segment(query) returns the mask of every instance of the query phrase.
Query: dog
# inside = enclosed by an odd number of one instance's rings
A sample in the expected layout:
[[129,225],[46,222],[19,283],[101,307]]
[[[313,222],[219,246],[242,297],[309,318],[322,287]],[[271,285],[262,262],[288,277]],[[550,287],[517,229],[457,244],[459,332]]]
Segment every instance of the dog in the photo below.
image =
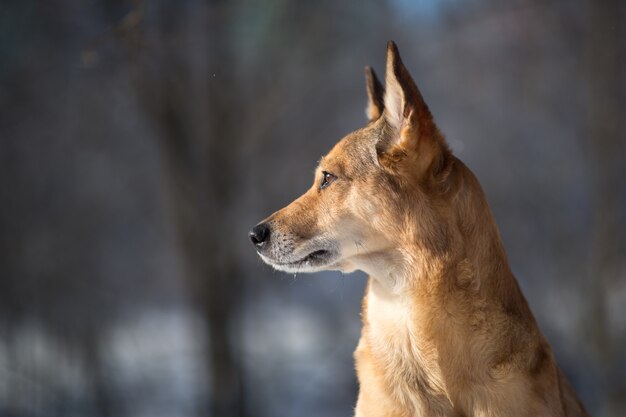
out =
[[588,416],[583,405],[557,365],[552,350],[540,330],[510,268],[493,215],[476,177],[450,150],[418,88],[401,59],[395,42],[388,42],[384,88],[370,67],[366,67],[368,125],[347,135],[319,162],[312,187],[304,194],[254,227],[248,234],[262,260],[278,270],[293,273],[339,270],[345,273],[360,270],[370,275],[362,308],[362,334],[354,355],[360,389],[355,410],[356,417],[468,416]]

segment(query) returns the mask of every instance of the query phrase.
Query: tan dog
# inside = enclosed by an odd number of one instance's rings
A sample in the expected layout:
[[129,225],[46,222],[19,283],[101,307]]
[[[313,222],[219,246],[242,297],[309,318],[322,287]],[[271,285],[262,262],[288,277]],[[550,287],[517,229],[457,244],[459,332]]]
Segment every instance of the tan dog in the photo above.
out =
[[255,227],[249,235],[262,259],[276,269],[288,272],[312,272],[331,269],[349,272],[359,269],[371,275],[363,304],[363,332],[355,354],[360,391],[356,408],[356,417],[463,416],[587,416],[577,396],[557,366],[549,344],[542,335],[510,269],[492,213],[476,177],[450,151],[418,89],[401,60],[394,42],[387,44],[386,91],[367,67],[368,125],[346,136],[322,159],[316,171],[314,184],[305,194]]

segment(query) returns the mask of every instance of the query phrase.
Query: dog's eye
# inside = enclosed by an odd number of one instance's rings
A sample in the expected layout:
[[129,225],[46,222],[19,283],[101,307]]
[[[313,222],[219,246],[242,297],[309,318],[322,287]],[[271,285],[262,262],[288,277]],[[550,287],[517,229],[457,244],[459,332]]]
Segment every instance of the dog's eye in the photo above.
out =
[[328,186],[333,182],[335,181],[337,177],[331,173],[329,173],[325,171],[322,172],[323,176],[322,181],[320,185],[320,189],[326,188]]

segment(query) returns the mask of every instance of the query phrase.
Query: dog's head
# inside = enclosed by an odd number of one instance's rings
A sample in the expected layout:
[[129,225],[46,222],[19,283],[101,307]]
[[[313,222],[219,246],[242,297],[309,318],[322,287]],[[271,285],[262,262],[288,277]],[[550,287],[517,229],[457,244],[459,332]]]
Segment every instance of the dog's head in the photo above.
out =
[[430,113],[415,83],[400,59],[396,45],[390,41],[387,49],[386,90],[371,69],[366,67],[368,101],[367,114],[369,121],[366,126],[346,136],[321,160],[316,170],[313,184],[307,192],[286,207],[276,212],[253,228],[248,235],[262,259],[275,268],[287,272],[312,272],[324,270],[340,270],[345,272],[360,269],[371,274],[391,274],[403,265],[415,251],[406,250],[408,246],[417,246],[422,250],[435,252],[445,247],[447,238],[446,223],[441,217],[441,211],[445,212],[447,185],[454,160]]

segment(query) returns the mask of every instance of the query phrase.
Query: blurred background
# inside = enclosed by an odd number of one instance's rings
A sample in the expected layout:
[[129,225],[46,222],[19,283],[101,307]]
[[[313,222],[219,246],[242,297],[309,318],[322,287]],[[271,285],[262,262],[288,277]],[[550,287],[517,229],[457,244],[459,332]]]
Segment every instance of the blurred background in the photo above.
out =
[[360,331],[360,304],[365,282],[363,274],[326,273],[298,276],[273,272],[258,259],[246,235],[249,228],[302,193],[310,184],[315,163],[340,137],[365,124],[364,65],[371,64],[383,76],[386,41],[393,38],[455,153],[477,174],[491,202],[514,271],[560,363],[594,417],[626,415],[626,155],[625,3],[618,0],[478,0],[294,1],[284,0],[246,1],[2,0],[0,7],[0,416],[186,417],[205,416],[337,417],[352,415],[357,389],[352,356]]

